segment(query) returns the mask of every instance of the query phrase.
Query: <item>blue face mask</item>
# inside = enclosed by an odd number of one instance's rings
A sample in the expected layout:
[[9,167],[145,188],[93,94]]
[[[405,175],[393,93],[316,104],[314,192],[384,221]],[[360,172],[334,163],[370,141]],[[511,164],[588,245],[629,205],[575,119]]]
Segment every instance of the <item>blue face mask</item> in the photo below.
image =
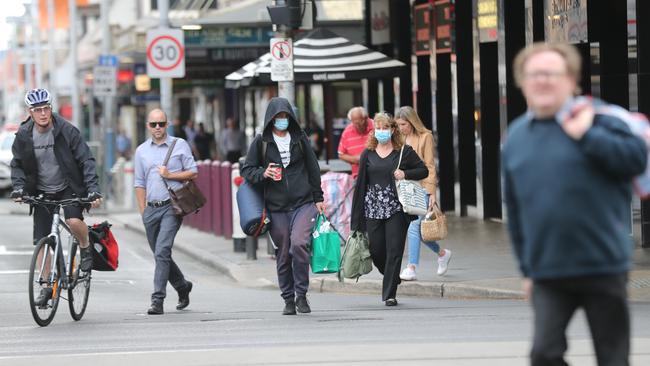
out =
[[289,125],[289,123],[288,118],[275,118],[274,125],[275,128],[281,131],[283,131],[287,129]]
[[391,130],[377,130],[376,128],[375,132],[375,136],[379,143],[382,144],[387,143],[391,138]]

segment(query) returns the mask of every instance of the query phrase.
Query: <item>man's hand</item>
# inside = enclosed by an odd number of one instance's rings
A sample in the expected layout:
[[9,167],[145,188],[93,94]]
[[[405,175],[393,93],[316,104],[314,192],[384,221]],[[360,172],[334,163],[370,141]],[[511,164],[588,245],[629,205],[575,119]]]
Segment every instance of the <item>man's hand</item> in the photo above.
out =
[[97,208],[101,205],[102,201],[102,195],[98,192],[90,192],[87,197],[86,200],[90,201],[91,203],[91,207],[93,208]]
[[315,205],[320,214],[324,214],[325,210],[325,203],[323,202],[316,202]]
[[165,179],[169,179],[170,172],[168,170],[166,166],[160,166],[158,167],[160,176]]
[[589,104],[586,104],[579,109],[579,110],[575,112],[568,118],[562,123],[562,127],[567,135],[568,135],[575,140],[580,140],[592,125],[595,113],[593,106]]
[[14,200],[16,202],[22,202],[22,198],[24,194],[23,191],[23,189],[16,189],[18,190],[13,190],[10,195],[10,198]]

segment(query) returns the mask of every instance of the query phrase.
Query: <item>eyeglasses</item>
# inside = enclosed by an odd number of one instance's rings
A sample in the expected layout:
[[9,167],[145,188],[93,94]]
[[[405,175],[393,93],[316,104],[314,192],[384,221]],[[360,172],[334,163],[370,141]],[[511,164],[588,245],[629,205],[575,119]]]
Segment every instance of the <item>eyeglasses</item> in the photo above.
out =
[[34,107],[30,108],[30,110],[32,113],[39,114],[46,114],[50,112],[51,112],[51,105],[43,105],[45,106],[38,107]]
[[155,128],[159,127],[162,128],[166,127],[167,123],[166,121],[158,121],[156,122],[148,122],[150,128]]
[[552,81],[555,81],[568,74],[566,72],[554,71],[537,71],[533,72],[529,72],[524,74],[524,78],[528,80],[536,80],[540,79]]

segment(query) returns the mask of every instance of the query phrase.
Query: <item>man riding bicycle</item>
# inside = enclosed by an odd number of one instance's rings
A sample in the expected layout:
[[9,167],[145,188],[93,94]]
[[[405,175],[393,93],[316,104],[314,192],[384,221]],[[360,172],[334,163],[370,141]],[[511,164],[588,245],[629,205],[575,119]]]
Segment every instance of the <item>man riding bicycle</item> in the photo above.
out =
[[[13,189],[11,196],[17,202],[21,201],[21,197],[42,195],[53,200],[58,200],[83,197],[92,202],[91,206],[96,209],[101,203],[95,164],[95,160],[77,128],[60,116],[53,113],[49,92],[44,89],[34,89],[27,92],[24,100],[29,110],[30,117],[22,123],[16,135],[12,148],[11,174]],[[90,250],[87,226],[84,221],[82,206],[65,206],[64,211],[66,222],[81,248],[81,260],[80,269],[88,273],[92,268],[92,254]],[[34,225],[33,236],[34,244],[51,232],[52,214],[47,207],[38,205],[33,207]],[[39,297],[34,301],[38,304],[45,304],[52,295],[52,287],[41,289]]]

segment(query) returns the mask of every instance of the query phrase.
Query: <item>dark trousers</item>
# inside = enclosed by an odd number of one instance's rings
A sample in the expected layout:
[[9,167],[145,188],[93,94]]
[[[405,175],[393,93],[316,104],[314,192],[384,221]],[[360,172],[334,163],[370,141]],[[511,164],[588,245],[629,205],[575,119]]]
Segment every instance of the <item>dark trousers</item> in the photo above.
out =
[[286,300],[292,299],[296,296],[305,296],[309,286],[309,276],[310,254],[308,247],[318,211],[312,202],[301,206],[295,210],[286,212],[271,212],[271,224],[270,235],[277,249],[276,254],[277,275],[282,298]]
[[176,291],[183,290],[188,284],[182,272],[172,258],[172,249],[175,237],[183,220],[174,214],[172,207],[169,204],[162,207],[146,207],[143,214],[143,222],[145,226],[147,238],[155,259],[154,288],[151,298],[152,303],[162,304],[166,296],[166,291],[167,281],[171,284]]
[[396,297],[397,287],[401,281],[399,276],[409,222],[405,214],[399,212],[387,219],[367,219],[367,229],[371,256],[374,264],[383,276],[382,297],[382,301]]
[[590,329],[599,366],[627,366],[630,347],[630,320],[626,292],[627,274],[620,274],[534,281],[532,299],[535,316],[535,329],[533,345],[531,353],[531,366],[568,365],[563,358],[567,345],[565,332],[568,324],[576,310],[581,307],[585,311]]

